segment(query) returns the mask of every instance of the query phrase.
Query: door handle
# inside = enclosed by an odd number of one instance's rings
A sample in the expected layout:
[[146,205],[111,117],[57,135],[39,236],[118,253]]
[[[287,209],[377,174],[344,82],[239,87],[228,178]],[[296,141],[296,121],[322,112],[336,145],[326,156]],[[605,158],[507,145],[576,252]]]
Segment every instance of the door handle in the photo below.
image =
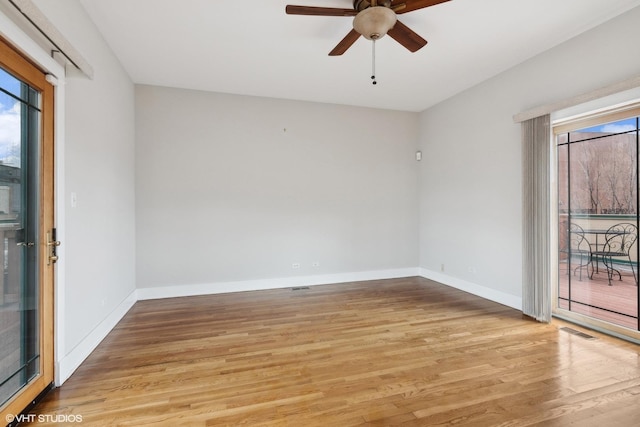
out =
[[54,228],[49,232],[47,232],[47,246],[49,250],[48,260],[47,265],[50,265],[57,262],[59,258],[57,255],[57,247],[61,245],[61,242],[56,240],[56,229]]
[[32,247],[36,244],[33,242],[17,242],[16,245],[19,246],[28,247]]

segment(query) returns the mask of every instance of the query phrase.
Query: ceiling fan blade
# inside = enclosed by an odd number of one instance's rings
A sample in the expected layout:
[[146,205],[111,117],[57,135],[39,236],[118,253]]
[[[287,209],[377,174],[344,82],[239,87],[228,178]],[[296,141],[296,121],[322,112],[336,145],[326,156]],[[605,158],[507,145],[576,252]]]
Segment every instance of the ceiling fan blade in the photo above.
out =
[[408,27],[400,22],[401,21],[396,21],[396,23],[392,29],[387,32],[387,34],[410,51],[415,52],[427,44],[427,41],[420,36]]
[[360,36],[358,32],[352,29],[336,46],[329,54],[329,56],[338,56],[343,54],[350,47],[351,47]]
[[[401,14],[424,8],[432,6],[446,2],[451,0],[397,0],[392,3],[391,8],[395,10],[397,14]],[[404,3],[405,7],[399,7]],[[398,8],[396,9],[396,5]]]
[[326,7],[302,6],[291,5],[287,5],[285,10],[286,14],[299,15],[327,16],[353,16],[357,15],[357,11],[353,9],[332,8]]

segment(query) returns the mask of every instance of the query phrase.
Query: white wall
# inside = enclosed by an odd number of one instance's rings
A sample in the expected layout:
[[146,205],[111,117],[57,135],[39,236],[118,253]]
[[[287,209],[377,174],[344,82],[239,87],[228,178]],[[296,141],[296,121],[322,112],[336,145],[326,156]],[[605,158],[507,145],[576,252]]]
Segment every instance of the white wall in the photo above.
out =
[[426,160],[420,164],[420,265],[426,275],[505,302],[517,301],[521,296],[521,274],[522,238],[520,125],[513,122],[512,115],[534,107],[579,95],[640,74],[640,58],[637,54],[640,37],[640,8],[635,9],[456,96],[426,111],[421,114],[420,145]]
[[[76,0],[60,0],[55,2],[39,1],[38,6],[71,43],[95,69],[92,81],[76,72],[68,73],[64,87],[64,133],[62,137],[64,147],[59,147],[58,167],[62,167],[64,172],[58,190],[59,215],[58,224],[61,234],[64,255],[59,265],[64,271],[64,280],[58,282],[57,321],[56,340],[59,381],[64,380],[110,328],[121,312],[130,306],[135,290],[135,245],[134,140],[135,134],[134,87],[131,81],[82,8]],[[71,207],[71,192],[77,193],[77,207]]]
[[[411,268],[415,273],[418,261],[417,214],[418,164],[415,159],[419,114],[144,86],[136,86],[136,181],[137,285],[142,290],[146,288],[203,285],[199,291],[242,290],[241,285],[226,287],[225,283]],[[300,263],[300,269],[292,269],[292,263]],[[274,280],[273,285],[290,283]]]

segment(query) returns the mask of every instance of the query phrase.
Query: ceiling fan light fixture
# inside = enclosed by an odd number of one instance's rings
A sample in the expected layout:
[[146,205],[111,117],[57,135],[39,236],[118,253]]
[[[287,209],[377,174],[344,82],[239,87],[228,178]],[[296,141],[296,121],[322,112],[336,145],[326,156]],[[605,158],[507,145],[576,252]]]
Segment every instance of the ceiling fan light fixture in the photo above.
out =
[[358,13],[354,19],[353,24],[354,29],[365,38],[371,40],[376,40],[382,38],[388,31],[394,27],[397,19],[395,12],[389,8],[382,6],[374,6],[365,9]]

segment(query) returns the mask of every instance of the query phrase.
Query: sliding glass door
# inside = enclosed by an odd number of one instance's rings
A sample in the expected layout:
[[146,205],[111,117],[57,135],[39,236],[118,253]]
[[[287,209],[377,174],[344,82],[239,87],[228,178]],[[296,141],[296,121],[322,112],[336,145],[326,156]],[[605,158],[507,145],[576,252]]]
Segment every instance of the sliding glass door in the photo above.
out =
[[576,129],[555,129],[557,148],[558,172],[558,237],[559,271],[556,307],[560,310],[598,321],[602,324],[634,331],[640,331],[638,312],[639,303],[638,284],[638,147],[640,139],[638,111],[633,111],[575,124]]
[[18,414],[53,381],[53,272],[52,255],[53,199],[53,90],[43,74],[0,39],[0,407],[3,421],[9,421]]

